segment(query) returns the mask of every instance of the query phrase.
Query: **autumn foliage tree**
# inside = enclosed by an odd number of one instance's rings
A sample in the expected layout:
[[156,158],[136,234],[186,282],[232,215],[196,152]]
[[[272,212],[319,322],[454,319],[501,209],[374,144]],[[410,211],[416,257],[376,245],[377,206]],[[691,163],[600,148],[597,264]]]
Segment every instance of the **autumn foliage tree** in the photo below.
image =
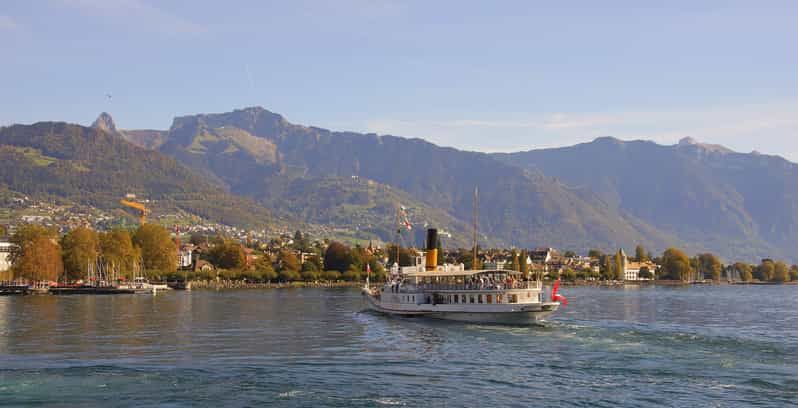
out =
[[778,282],[788,282],[791,280],[789,268],[784,262],[779,261],[774,264],[774,268],[773,281]]
[[113,230],[99,234],[100,251],[105,261],[119,268],[121,275],[128,278],[133,278],[133,266],[140,256],[139,251],[134,247],[131,235],[127,230],[121,229],[115,229]]
[[698,260],[697,264],[702,278],[706,278],[708,277],[715,281],[719,281],[721,276],[722,265],[718,257],[710,253],[698,254]]
[[761,262],[761,264],[754,268],[753,273],[755,278],[761,281],[768,281],[772,280],[775,273],[775,265],[772,260],[766,259]]
[[690,260],[684,252],[675,248],[669,248],[663,253],[662,262],[662,274],[664,278],[676,280],[688,281],[692,269],[690,264]]
[[141,255],[143,259],[144,267],[150,271],[157,271],[163,273],[171,273],[176,271],[177,267],[177,256],[176,247],[169,233],[166,229],[159,225],[147,223],[140,226],[133,236],[133,242],[141,251]]
[[738,262],[731,267],[737,271],[741,280],[748,282],[753,279],[752,271],[752,267],[746,263]]
[[285,249],[278,254],[277,262],[279,278],[284,281],[297,281],[301,279],[301,273],[300,275],[301,266],[295,254],[291,250]]
[[11,255],[12,268],[14,277],[23,279],[57,281],[63,273],[63,266],[60,247],[57,241],[57,232],[39,225],[21,225],[10,239],[13,244]]
[[246,255],[241,244],[233,240],[218,240],[212,249],[208,252],[208,260],[218,268],[227,269],[238,269],[243,268],[246,264]]
[[68,232],[62,239],[61,245],[64,270],[69,281],[87,278],[87,266],[95,264],[100,252],[100,244],[98,235],[95,231],[84,227],[79,227]]

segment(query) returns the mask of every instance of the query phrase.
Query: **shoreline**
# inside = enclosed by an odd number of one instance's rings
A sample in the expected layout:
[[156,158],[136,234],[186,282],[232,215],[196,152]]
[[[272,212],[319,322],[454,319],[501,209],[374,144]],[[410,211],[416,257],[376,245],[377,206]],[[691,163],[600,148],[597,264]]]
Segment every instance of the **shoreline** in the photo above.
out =
[[287,282],[283,283],[277,282],[256,282],[234,281],[229,280],[211,281],[190,281],[191,286],[191,290],[210,290],[233,289],[282,289],[305,288],[347,288],[351,287],[358,288],[363,286],[364,282]]
[[[366,282],[351,282],[347,281],[331,282],[287,282],[283,283],[277,282],[263,283],[226,280],[218,281],[190,281],[192,290],[252,289],[291,289],[314,288],[361,288]],[[766,286],[779,285],[798,285],[798,281],[786,282],[781,283],[775,282],[705,282],[689,283],[678,281],[671,281],[663,280],[661,281],[581,281],[570,282],[562,281],[561,285],[565,287],[612,287],[635,286],[699,286],[752,285],[757,286],[762,285]],[[554,281],[546,281],[543,286],[551,286]]]
[[[333,282],[287,282],[283,283],[277,282],[264,283],[226,280],[218,281],[190,281],[192,290],[252,289],[291,289],[314,288],[361,288],[366,282],[351,282],[347,281]],[[699,286],[752,285],[757,286],[762,285],[766,286],[779,285],[798,285],[798,281],[785,282],[781,283],[775,282],[705,282],[689,283],[678,281],[671,281],[663,280],[661,281],[581,281],[570,282],[562,281],[561,285],[565,287],[612,287],[635,286]],[[551,286],[554,281],[546,281],[543,286]]]

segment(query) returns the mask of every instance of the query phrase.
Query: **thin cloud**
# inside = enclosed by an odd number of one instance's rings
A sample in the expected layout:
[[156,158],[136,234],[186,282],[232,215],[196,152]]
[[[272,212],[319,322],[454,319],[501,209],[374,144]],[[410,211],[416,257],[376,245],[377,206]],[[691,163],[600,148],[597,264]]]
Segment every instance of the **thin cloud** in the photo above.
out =
[[[661,111],[628,111],[593,113],[588,112],[508,114],[501,117],[457,118],[438,120],[409,120],[388,118],[369,120],[359,127],[370,132],[424,138],[438,144],[464,149],[490,152],[523,150],[570,145],[591,140],[601,136],[613,136],[622,139],[643,139],[671,145],[684,137],[689,136],[706,143],[721,144],[738,151],[757,150],[785,156],[793,160],[798,160],[798,116],[798,102],[781,102],[771,104],[719,107],[706,107],[687,110]],[[772,149],[778,145],[778,152]]]
[[122,23],[131,28],[165,33],[186,34],[196,34],[204,31],[204,27],[194,23],[140,0],[62,0],[63,4],[90,16]]

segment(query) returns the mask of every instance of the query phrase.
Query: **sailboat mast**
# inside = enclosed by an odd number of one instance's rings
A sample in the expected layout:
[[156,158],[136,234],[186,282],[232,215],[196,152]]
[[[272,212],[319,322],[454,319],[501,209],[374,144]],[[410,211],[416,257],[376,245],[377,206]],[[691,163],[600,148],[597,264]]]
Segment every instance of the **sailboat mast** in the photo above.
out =
[[396,223],[395,221],[396,230],[395,243],[394,241],[396,256],[395,261],[398,266],[399,264],[399,253],[400,255],[399,246],[399,238],[401,233],[400,220],[400,205],[397,205],[396,216]]

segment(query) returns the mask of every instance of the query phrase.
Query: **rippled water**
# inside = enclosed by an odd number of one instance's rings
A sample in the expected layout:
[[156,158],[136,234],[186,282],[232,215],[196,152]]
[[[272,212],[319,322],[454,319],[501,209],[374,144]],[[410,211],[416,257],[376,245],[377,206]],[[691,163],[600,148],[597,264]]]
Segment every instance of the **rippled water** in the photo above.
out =
[[0,298],[0,404],[31,404],[125,406],[240,406],[263,405],[292,406],[687,406],[782,406],[798,403],[798,286],[704,286],[687,288],[565,288],[570,304],[542,327],[502,327],[458,324],[422,319],[392,318],[361,311],[363,304],[356,290],[329,289],[174,292],[156,296],[37,296]]

